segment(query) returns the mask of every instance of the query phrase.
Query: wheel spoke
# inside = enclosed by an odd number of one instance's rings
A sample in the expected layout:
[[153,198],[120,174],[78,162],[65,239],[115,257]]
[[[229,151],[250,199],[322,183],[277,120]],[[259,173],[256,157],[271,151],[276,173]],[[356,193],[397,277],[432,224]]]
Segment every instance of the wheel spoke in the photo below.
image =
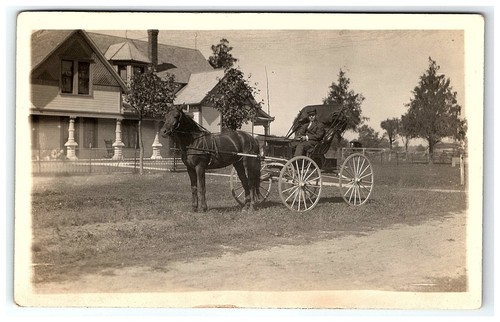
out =
[[297,201],[297,197],[300,193],[299,188],[298,186],[294,193],[294,198],[292,202],[291,206],[293,209],[296,199]]
[[351,168],[346,167],[345,169],[345,173],[346,172],[348,176],[344,176],[344,178],[346,178],[350,179],[355,177],[355,175]]
[[307,176],[304,176],[303,182],[304,181],[308,181],[310,177],[316,173],[316,171],[314,170],[309,173],[306,173]]
[[286,202],[292,197],[290,196],[295,196],[297,194],[297,190],[300,188],[298,186],[294,186],[290,189],[296,188],[295,190],[291,192],[288,196],[289,197],[285,199],[285,203]]
[[306,182],[311,185],[315,183],[314,182],[320,179],[320,176],[316,177],[312,179],[308,179]]
[[283,190],[283,193],[287,192],[292,189],[298,187],[294,185],[290,186],[292,187]]
[[361,176],[357,179],[362,180],[363,180],[363,179],[372,175],[371,171],[370,173],[363,176]]

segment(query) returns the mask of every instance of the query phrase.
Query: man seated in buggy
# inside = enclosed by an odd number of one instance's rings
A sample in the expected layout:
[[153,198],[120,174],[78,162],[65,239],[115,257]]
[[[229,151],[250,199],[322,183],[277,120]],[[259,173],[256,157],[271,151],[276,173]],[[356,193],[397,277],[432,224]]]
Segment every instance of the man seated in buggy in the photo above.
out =
[[317,113],[316,109],[313,108],[307,112],[308,116],[308,122],[303,124],[297,129],[295,138],[296,142],[296,147],[295,151],[294,156],[303,156],[307,155],[308,151],[312,149],[322,140],[325,133],[324,125],[316,119]]

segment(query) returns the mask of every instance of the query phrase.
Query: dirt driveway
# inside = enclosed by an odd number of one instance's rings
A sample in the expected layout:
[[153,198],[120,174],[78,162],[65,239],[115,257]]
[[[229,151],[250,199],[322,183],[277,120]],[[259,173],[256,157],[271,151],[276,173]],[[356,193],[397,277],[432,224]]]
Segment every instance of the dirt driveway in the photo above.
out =
[[[50,283],[38,285],[37,292],[45,294],[98,293],[106,299],[105,294],[112,293],[128,294],[132,293],[179,292],[174,294],[191,294],[183,292],[210,292],[230,291],[283,292],[351,290],[437,292],[465,292],[467,287],[466,256],[466,213],[456,213],[437,221],[429,221],[417,226],[400,225],[358,236],[351,235],[329,239],[305,245],[284,246],[235,254],[229,248],[223,256],[204,258],[190,262],[173,262],[164,267],[126,267],[119,269],[103,269],[99,274],[87,275],[68,283]],[[196,301],[188,302],[187,306],[196,305]],[[226,301],[231,302],[231,296]]]

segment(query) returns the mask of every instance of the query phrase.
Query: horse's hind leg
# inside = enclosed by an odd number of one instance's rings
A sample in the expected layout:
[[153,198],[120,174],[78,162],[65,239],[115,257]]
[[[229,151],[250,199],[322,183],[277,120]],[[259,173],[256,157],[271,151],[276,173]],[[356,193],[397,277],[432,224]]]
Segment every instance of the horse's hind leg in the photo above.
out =
[[243,163],[243,161],[239,161],[233,164],[233,165],[237,172],[239,178],[242,184],[245,194],[245,205],[243,206],[243,210],[249,206],[251,200],[248,179],[245,171],[245,167]]
[[205,169],[206,165],[204,164],[198,164],[196,167],[197,186],[198,188],[198,196],[200,200],[200,207],[203,212],[207,211],[208,207],[206,203],[206,190],[205,173]]
[[188,174],[190,179],[191,190],[192,196],[192,208],[195,213],[198,209],[198,196],[197,181],[197,177],[195,168],[191,167],[187,167]]
[[259,195],[260,179],[260,160],[257,158],[246,158],[245,163],[246,170],[248,177],[248,184],[250,192],[250,207],[255,210],[255,205],[260,197]]

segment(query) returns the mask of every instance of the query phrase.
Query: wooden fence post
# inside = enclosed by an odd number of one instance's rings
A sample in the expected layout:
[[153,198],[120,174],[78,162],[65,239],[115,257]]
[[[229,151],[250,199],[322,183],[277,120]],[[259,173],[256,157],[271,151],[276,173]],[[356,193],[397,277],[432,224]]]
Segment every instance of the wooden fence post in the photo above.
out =
[[464,163],[463,156],[461,153],[460,158],[460,173],[461,185],[464,185],[465,181],[464,174],[465,174],[464,167]]

